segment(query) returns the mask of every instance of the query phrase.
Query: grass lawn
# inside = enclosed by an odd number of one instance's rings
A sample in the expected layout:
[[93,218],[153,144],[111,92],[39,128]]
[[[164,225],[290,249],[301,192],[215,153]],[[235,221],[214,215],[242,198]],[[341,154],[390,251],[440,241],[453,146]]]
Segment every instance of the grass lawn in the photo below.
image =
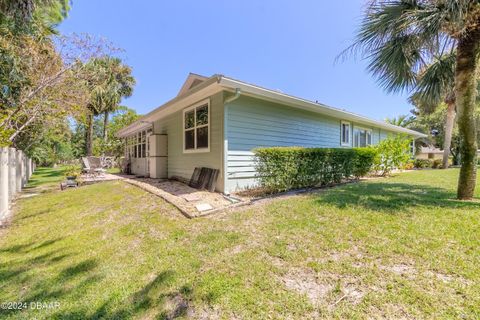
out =
[[[0,318],[76,319],[171,318],[290,318],[455,318],[474,319],[480,316],[480,202],[461,202],[454,200],[458,170],[450,169],[403,173],[391,178],[346,185],[312,194],[292,197],[222,215],[191,220],[186,219],[174,208],[160,199],[135,187],[118,181],[92,185],[64,191],[52,191],[18,201],[12,225],[0,231],[0,302],[58,302],[60,307],[38,310],[28,309],[23,311],[0,309]],[[54,180],[57,172],[40,169],[33,180]]]

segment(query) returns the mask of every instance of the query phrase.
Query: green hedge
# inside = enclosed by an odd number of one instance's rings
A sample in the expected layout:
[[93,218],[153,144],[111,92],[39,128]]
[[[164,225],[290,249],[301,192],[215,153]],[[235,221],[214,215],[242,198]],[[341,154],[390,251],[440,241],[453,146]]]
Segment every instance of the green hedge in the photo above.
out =
[[293,189],[323,185],[340,182],[346,178],[356,177],[357,178],[365,175],[370,171],[377,152],[372,148],[356,148],[352,149],[332,148],[276,147],[269,148],[259,148],[254,150],[256,157],[256,169],[261,185],[271,192],[278,192]]

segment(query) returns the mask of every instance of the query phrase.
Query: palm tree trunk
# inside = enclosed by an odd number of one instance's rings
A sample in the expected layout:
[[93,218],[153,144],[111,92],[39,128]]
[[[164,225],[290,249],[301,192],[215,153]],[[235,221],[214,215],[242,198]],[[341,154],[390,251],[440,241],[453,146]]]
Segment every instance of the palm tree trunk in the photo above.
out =
[[454,125],[455,115],[455,102],[449,101],[447,109],[447,113],[445,127],[445,134],[443,147],[444,153],[443,152],[442,167],[444,169],[448,168],[448,163],[450,152],[451,142],[453,129]]
[[104,119],[103,134],[103,138],[106,143],[108,139],[107,133],[108,121],[109,112],[107,111],[106,111],[104,113]]
[[456,97],[458,117],[458,126],[461,139],[460,147],[461,161],[461,166],[457,191],[457,199],[466,200],[473,198],[476,182],[476,173],[477,163],[476,159],[477,151],[476,126],[474,114],[475,108],[475,101],[477,93],[476,86],[477,86],[476,79],[478,64],[477,58],[480,51],[480,28],[467,33],[459,40],[457,48],[455,83],[456,89]]
[[88,156],[92,156],[93,154],[93,113],[92,115],[91,113],[87,115],[87,119],[86,138],[86,155]]

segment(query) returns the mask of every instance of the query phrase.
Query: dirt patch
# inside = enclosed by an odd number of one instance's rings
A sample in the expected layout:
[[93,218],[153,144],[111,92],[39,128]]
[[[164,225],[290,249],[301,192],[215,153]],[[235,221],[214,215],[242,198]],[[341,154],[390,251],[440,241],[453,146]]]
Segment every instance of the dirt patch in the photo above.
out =
[[295,268],[291,270],[286,274],[280,278],[286,288],[306,296],[313,305],[326,305],[330,308],[334,308],[341,303],[357,304],[362,301],[367,291],[363,289],[356,279],[346,277],[336,274],[326,272],[316,273],[310,269]]
[[189,307],[189,303],[181,294],[178,294],[171,296],[166,300],[165,307],[166,314],[165,318],[168,319],[173,319],[186,315]]
[[463,285],[469,285],[472,283],[471,282],[463,277],[455,275],[450,275],[438,272],[432,271],[428,271],[424,273],[424,274],[429,277],[436,278],[436,279],[441,281],[444,283],[450,283],[455,282],[459,283]]
[[379,269],[388,271],[407,278],[411,279],[415,278],[418,272],[417,271],[413,266],[403,263],[400,264],[396,264],[388,266],[381,265],[380,264]]
[[365,294],[364,290],[363,292],[357,285],[350,283],[343,288],[341,290],[346,301],[348,301],[352,304],[357,304],[361,302]]
[[[188,319],[209,320],[213,320],[222,319],[222,313],[220,310],[212,308],[213,307],[205,307],[203,308],[199,307],[195,307],[193,308],[189,308],[187,313],[187,317]],[[230,319],[236,319],[231,317],[230,317]]]
[[315,272],[309,269],[292,269],[280,279],[283,283],[287,289],[294,291],[307,296],[310,301],[314,304],[320,303],[326,300],[326,298],[334,286],[329,283],[321,282],[318,278]]

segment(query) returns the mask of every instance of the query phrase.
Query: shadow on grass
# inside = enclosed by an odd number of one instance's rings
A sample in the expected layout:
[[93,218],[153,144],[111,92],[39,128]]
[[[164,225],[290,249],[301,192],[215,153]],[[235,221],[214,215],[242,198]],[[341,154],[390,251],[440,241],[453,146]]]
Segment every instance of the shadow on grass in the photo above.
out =
[[340,208],[344,208],[350,206],[356,206],[371,210],[395,213],[417,207],[421,206],[426,207],[451,208],[465,208],[480,209],[480,202],[459,201],[455,199],[455,193],[441,188],[433,187],[426,185],[420,185],[397,183],[368,182],[370,183],[359,183],[333,189],[322,195],[315,201],[321,204],[329,203]]
[[120,304],[112,299],[108,300],[99,307],[93,312],[85,310],[71,310],[55,313],[51,319],[113,319],[142,318],[146,316],[153,319],[173,319],[186,315],[189,307],[188,299],[192,291],[191,287],[187,286],[182,287],[179,291],[170,291],[168,285],[174,278],[174,271],[167,270],[160,273],[142,288],[133,294]]
[[29,181],[27,186],[25,188],[26,190],[34,188],[46,183],[53,183],[61,181],[64,177],[64,173],[66,169],[63,166],[58,168],[37,168],[34,174]]
[[[58,243],[64,238],[57,238],[39,242],[15,245],[0,249],[3,254],[9,254],[11,259],[0,259],[0,274],[2,293],[10,291],[11,297],[1,295],[5,300],[21,302],[30,305],[30,303],[58,301],[67,295],[84,291],[90,286],[101,280],[102,276],[96,273],[97,263],[95,259],[87,259],[79,262],[65,263],[69,259],[73,260],[74,254],[64,247],[59,247]],[[20,309],[0,309],[0,319],[23,311]]]

